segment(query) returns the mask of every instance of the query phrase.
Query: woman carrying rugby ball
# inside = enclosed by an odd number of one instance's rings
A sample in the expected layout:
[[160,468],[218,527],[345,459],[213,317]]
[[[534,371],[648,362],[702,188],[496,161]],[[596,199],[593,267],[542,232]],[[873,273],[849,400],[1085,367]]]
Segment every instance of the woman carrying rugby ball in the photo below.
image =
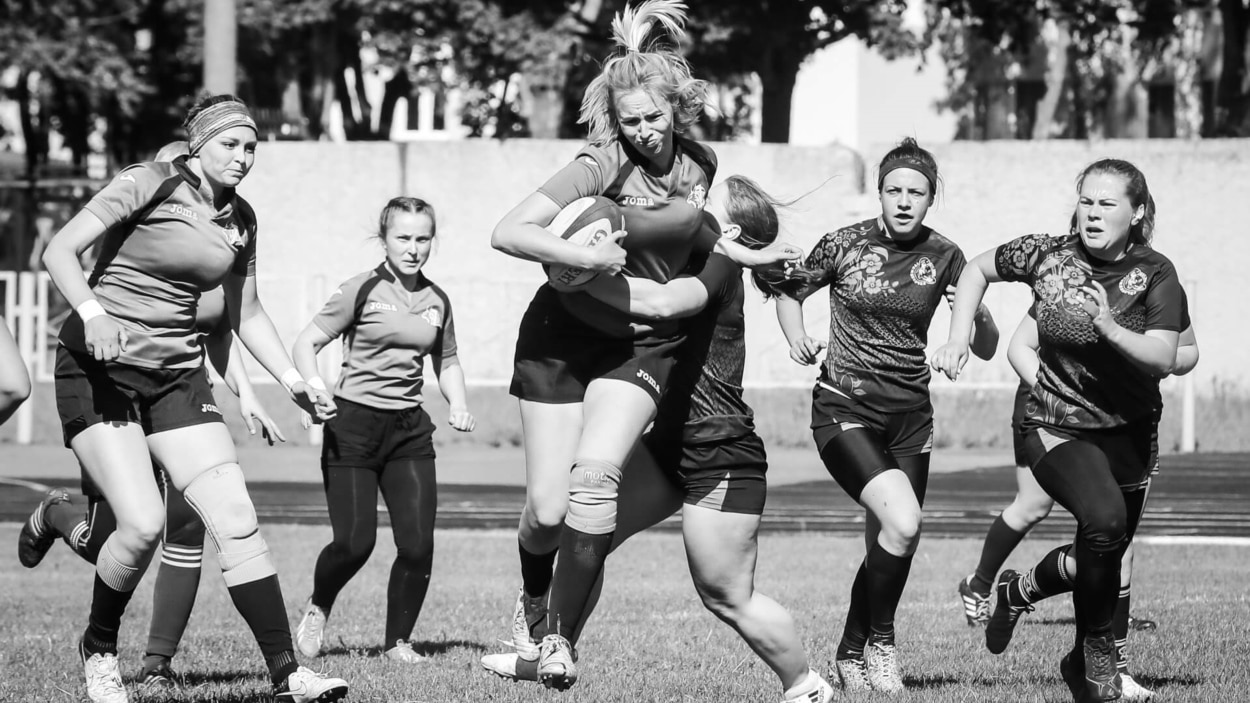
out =
[[[670,387],[660,404],[655,421],[627,463],[619,498],[621,517],[611,548],[681,510],[684,543],[695,587],[706,608],[736,631],[780,679],[785,703],[828,703],[834,691],[810,666],[792,617],[782,606],[754,588],[758,531],[765,502],[767,461],[764,445],[754,428],[753,412],[743,398],[742,382],[745,360],[744,287],[741,268],[716,253],[696,256],[684,274],[664,284],[638,277],[602,276],[585,287],[589,293],[630,314],[649,319],[687,318],[687,337],[679,351]],[[712,189],[706,206],[724,237],[752,249],[761,249],[777,240],[779,203],[748,178],[733,175]],[[533,681],[535,664],[520,661],[515,653],[486,655],[482,661],[486,669],[508,678]],[[768,297],[786,276],[777,268],[752,272],[756,286]]]
[[[540,661],[540,675],[549,686],[566,687],[577,679],[569,641],[610,546],[616,521],[616,494],[622,467],[655,413],[683,336],[676,322],[643,320],[617,310],[583,292],[559,292],[545,284],[537,292],[520,324],[511,393],[519,398],[526,452],[527,496],[518,535],[523,585],[514,612],[512,639],[521,658]],[[686,60],[670,48],[647,39],[658,25],[676,38],[683,34],[685,4],[672,0],[650,0],[635,8],[626,8],[612,23],[617,50],[586,90],[579,119],[590,128],[590,144],[537,191],[513,208],[494,229],[492,246],[513,256],[550,265],[647,278],[662,283],[678,275],[696,248],[711,249],[718,238],[705,226],[703,206],[717,164],[712,150],[682,136],[704,108],[705,83],[692,77]],[[620,206],[630,234],[620,231],[595,248],[580,247],[544,229],[566,205],[582,197],[604,195]],[[550,632],[538,646],[534,636],[548,609]],[[552,567],[558,549],[564,554],[553,577]]]

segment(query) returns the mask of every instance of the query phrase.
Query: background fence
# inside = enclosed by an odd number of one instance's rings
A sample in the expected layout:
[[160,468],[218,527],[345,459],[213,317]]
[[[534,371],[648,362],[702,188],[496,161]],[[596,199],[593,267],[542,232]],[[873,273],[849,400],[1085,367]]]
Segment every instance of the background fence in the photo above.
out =
[[[500,217],[570,159],[582,145],[575,142],[531,140],[343,144],[283,142],[261,144],[255,168],[241,189],[260,218],[259,264],[261,296],[284,339],[291,341],[340,281],[376,265],[382,255],[373,236],[379,209],[397,194],[419,195],[434,204],[438,214],[438,243],[426,272],[447,290],[453,302],[462,358],[470,383],[493,402],[509,379],[517,322],[542,276],[541,267],[497,253],[488,246],[491,230]],[[1235,213],[1250,179],[1250,142],[1236,140],[1191,142],[1154,140],[1138,142],[960,142],[932,148],[941,164],[942,187],[928,223],[960,244],[969,257],[1024,232],[1064,232],[1074,204],[1074,179],[1083,165],[1103,156],[1127,157],[1147,173],[1159,210],[1156,245],[1174,261],[1187,287],[1202,349],[1202,362],[1191,377],[1164,381],[1174,413],[1187,401],[1191,428],[1204,400],[1215,396],[1240,403],[1250,396],[1245,368],[1246,316],[1239,305],[1250,247]],[[795,198],[834,178],[790,208],[783,216],[783,237],[808,249],[826,231],[878,214],[873,165],[890,145],[872,148],[863,156],[842,147],[717,144],[721,175],[748,174],[780,199]],[[784,392],[785,403],[803,404],[815,370],[792,363],[772,310],[753,290],[746,304],[748,343],[747,384],[758,397]],[[65,306],[43,275],[0,274],[4,315],[16,327],[38,381],[49,382],[49,344]],[[956,386],[940,377],[933,382],[935,396],[974,396],[978,392],[1004,392],[1016,384],[1002,349],[1030,301],[1026,286],[993,286],[986,300],[1004,333],[999,356],[989,364],[974,361]],[[827,329],[828,306],[818,294],[804,307],[810,330],[817,335]],[[949,312],[941,308],[930,333],[931,349],[945,340]],[[326,349],[321,359],[327,379],[335,376],[337,349]],[[253,365],[253,375],[262,383],[271,381]],[[1193,446],[1193,431],[1177,444]]]

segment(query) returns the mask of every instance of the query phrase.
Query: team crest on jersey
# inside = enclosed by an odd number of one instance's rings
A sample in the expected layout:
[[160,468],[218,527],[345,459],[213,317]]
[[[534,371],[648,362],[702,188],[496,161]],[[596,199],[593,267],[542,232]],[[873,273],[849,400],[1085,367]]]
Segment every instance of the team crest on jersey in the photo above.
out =
[[921,257],[913,266],[910,272],[910,276],[913,282],[918,285],[934,285],[937,281],[937,273],[936,268],[932,262],[928,257]]
[[697,209],[702,210],[706,203],[706,189],[702,184],[694,186],[686,200],[688,204]]
[[1147,285],[1147,278],[1143,271],[1139,268],[1135,268],[1122,278],[1119,283],[1119,288],[1121,292],[1127,295],[1133,295],[1141,292],[1145,290]]
[[242,238],[237,228],[232,224],[223,228],[227,240],[233,247],[240,247],[244,244]]
[[432,327],[441,327],[442,323],[442,314],[440,309],[434,306],[430,306],[420,314],[420,317]]

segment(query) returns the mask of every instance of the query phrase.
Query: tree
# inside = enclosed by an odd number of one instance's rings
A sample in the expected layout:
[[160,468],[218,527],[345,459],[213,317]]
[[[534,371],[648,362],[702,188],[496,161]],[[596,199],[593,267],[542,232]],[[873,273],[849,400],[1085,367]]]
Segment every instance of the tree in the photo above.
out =
[[141,74],[142,55],[135,40],[144,8],[140,2],[128,0],[0,0],[0,66],[17,68],[18,75],[13,96],[17,102],[26,150],[27,177],[34,178],[47,157],[48,137],[54,126],[65,139],[75,163],[81,166],[90,150],[88,139],[95,127],[95,117],[110,116],[121,120],[137,116],[142,101],[153,92],[151,83]]
[[1223,28],[1222,67],[1216,90],[1216,108],[1214,133],[1219,136],[1243,136],[1250,132],[1247,119],[1250,114],[1250,86],[1247,82],[1247,62],[1246,57],[1248,34],[1250,30],[1250,11],[1245,0],[1219,0],[1219,10]]
[[729,80],[754,72],[758,74],[762,85],[762,142],[784,142],[789,140],[792,96],[799,69],[808,56],[822,48],[853,35],[891,59],[913,53],[920,42],[902,27],[902,17],[907,4],[906,0],[724,0],[697,4],[692,10],[693,39],[689,55],[692,64],[714,81]]

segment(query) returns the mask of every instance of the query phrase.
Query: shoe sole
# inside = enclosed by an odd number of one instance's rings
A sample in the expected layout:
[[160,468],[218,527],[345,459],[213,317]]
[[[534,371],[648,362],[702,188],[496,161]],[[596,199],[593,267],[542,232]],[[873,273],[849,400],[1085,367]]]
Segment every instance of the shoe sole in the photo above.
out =
[[570,676],[564,673],[560,674],[539,674],[539,680],[546,688],[554,690],[563,691],[567,690],[575,684],[577,680],[576,675]]
[[[347,685],[324,692],[314,699],[310,699],[310,703],[333,703],[344,699],[348,694],[349,689]],[[288,693],[275,695],[275,699],[280,701],[285,697],[291,694]],[[294,700],[290,698],[286,700]]]

